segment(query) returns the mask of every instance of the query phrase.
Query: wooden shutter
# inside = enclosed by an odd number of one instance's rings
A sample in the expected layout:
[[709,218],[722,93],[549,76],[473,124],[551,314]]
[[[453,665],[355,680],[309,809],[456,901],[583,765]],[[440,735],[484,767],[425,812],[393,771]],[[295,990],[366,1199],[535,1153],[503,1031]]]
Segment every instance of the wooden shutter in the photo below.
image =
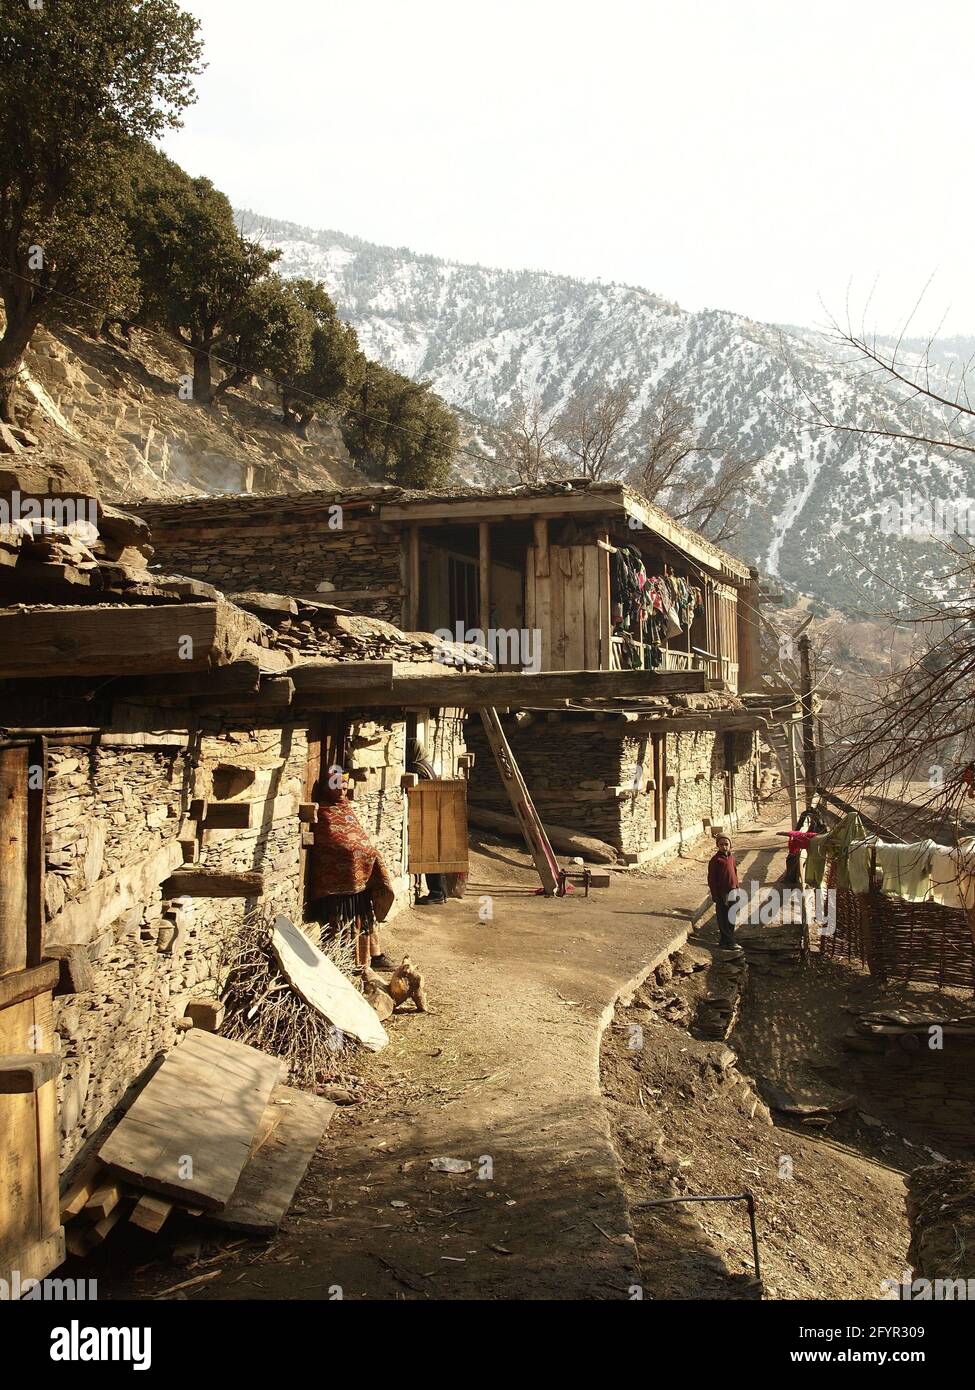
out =
[[466,873],[468,869],[468,853],[466,796],[467,784],[465,780],[449,781],[422,780],[408,789],[409,873],[445,872]]

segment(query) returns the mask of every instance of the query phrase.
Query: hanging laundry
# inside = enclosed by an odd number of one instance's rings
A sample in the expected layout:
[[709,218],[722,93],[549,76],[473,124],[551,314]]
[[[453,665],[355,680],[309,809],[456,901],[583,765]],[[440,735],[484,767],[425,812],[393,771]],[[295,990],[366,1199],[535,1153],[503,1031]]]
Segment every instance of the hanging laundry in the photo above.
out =
[[931,839],[909,844],[877,844],[876,849],[876,866],[884,874],[881,887],[883,892],[910,902],[921,902],[931,900],[931,864],[933,852],[937,847]]
[[835,860],[837,865],[836,888],[849,888],[846,865],[848,851],[852,843],[865,840],[865,830],[859,816],[854,812],[849,814],[826,834],[817,835],[808,847],[805,871],[805,880],[808,887],[821,888],[824,883],[829,862]]

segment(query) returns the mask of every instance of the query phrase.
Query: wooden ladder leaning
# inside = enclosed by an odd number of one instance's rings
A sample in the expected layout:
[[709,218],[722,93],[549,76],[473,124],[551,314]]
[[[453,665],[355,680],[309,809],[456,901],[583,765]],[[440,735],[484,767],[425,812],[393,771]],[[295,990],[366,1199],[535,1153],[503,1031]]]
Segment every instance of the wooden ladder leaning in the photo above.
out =
[[495,758],[501,779],[540,878],[544,896],[560,895],[562,880],[549,839],[535,808],[527,787],[503,730],[496,708],[488,707],[480,710],[486,736]]

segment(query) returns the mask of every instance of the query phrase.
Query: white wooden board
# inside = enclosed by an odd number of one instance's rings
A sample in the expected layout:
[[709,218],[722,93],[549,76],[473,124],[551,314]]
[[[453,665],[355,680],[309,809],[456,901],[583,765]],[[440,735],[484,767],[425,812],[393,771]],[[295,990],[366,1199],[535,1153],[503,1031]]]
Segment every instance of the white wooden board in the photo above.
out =
[[331,961],[285,916],[277,915],[272,933],[272,947],[284,974],[304,1000],[338,1029],[359,1041],[370,1050],[379,1051],[388,1044],[389,1039],[375,1011],[365,998]]

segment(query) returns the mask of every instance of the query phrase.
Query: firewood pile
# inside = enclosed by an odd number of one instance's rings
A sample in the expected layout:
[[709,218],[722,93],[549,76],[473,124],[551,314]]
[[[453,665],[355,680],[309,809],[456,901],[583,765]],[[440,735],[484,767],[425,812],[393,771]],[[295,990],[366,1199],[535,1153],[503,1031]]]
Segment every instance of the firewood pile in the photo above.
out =
[[[272,918],[260,911],[248,916],[227,946],[220,974],[225,978],[224,999],[226,1011],[221,1034],[285,1061],[292,1084],[310,1089],[331,1082],[345,1082],[348,1063],[358,1046],[353,1038],[339,1035],[333,1025],[302,998],[282,972],[271,946]],[[316,945],[346,975],[351,975],[356,965],[353,939],[344,933]]]

